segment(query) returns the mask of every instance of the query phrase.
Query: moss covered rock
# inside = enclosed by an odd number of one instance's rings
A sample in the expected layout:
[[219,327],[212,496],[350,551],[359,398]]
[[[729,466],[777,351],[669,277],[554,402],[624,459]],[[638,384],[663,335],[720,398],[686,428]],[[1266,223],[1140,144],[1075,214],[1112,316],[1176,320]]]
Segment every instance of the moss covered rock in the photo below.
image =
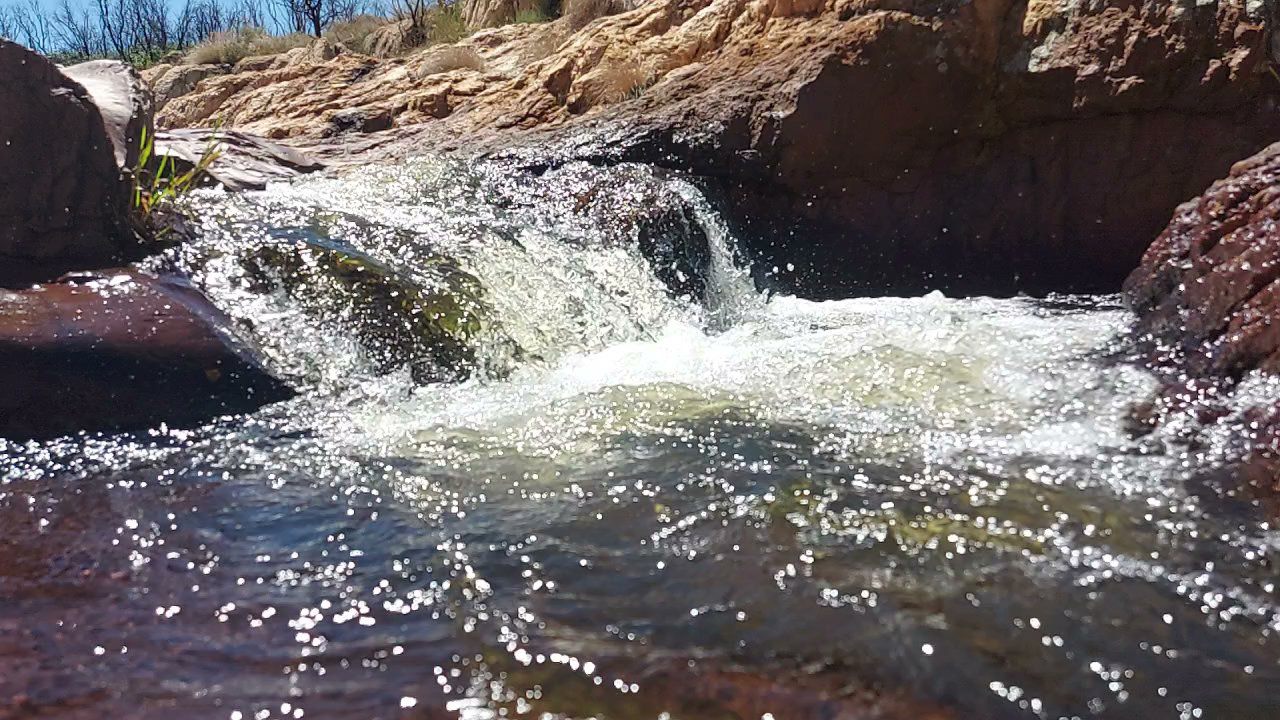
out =
[[465,380],[476,367],[475,338],[487,313],[479,282],[449,257],[431,256],[417,263],[412,276],[350,247],[324,237],[322,221],[311,227],[283,229],[273,233],[276,241],[254,249],[243,263],[256,291],[267,292],[279,287],[307,313],[335,319],[350,328],[380,371],[388,372],[407,365],[417,383]]

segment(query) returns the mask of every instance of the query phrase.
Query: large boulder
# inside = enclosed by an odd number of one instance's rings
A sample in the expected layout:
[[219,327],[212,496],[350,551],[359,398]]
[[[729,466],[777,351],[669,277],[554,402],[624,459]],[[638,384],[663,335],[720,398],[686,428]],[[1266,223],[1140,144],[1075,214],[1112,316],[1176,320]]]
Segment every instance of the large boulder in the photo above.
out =
[[166,423],[171,427],[198,423],[221,415],[245,412],[293,393],[261,369],[243,345],[236,341],[225,318],[179,278],[155,278],[131,270],[110,270],[15,291],[0,290],[0,375],[7,379],[7,389],[0,397],[0,436],[9,439],[44,438],[80,431],[140,430]]
[[[69,270],[107,266],[126,260],[135,248],[129,220],[131,192],[117,157],[129,155],[128,143],[117,146],[89,89],[67,76],[45,58],[14,43],[0,39],[0,181],[0,286],[15,286],[53,277]],[[123,107],[109,110],[117,121],[124,118],[128,111]]]
[[541,77],[516,88],[509,106],[495,106],[491,122],[542,125],[539,116],[582,113],[569,121],[593,129],[535,142],[534,151],[622,158],[682,167],[718,180],[739,230],[766,266],[778,266],[784,286],[819,294],[914,292],[935,288],[961,293],[1061,290],[1114,291],[1177,205],[1225,172],[1231,163],[1280,137],[1279,86],[1269,72],[1270,4],[1155,0],[1111,3],[993,0],[966,2],[758,2],[716,4],[655,3],[590,25],[536,67]]
[[195,89],[199,82],[209,77],[227,73],[229,68],[225,65],[213,64],[198,64],[194,65],[178,64],[155,76],[151,83],[155,98],[155,108],[158,113],[171,100],[191,92]]

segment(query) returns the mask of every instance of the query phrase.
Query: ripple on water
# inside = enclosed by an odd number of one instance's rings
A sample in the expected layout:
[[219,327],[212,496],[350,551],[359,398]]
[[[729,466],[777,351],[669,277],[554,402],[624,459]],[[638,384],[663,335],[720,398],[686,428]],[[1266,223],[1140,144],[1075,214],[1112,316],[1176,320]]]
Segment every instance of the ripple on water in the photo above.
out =
[[[1267,520],[1241,505],[1207,507],[1185,481],[1212,456],[1157,435],[1134,439],[1126,430],[1128,408],[1154,391],[1151,377],[1113,358],[1129,319],[1112,298],[1007,299],[885,298],[816,303],[786,297],[740,299],[723,315],[670,295],[631,249],[582,241],[572,254],[553,244],[556,232],[590,238],[547,188],[494,190],[495,179],[427,164],[281,188],[241,198],[206,197],[212,209],[260,223],[316,205],[422,233],[465,260],[510,336],[538,348],[499,375],[415,389],[404,374],[374,375],[350,346],[280,298],[246,295],[217,270],[204,279],[232,314],[278,332],[274,353],[315,369],[312,390],[298,399],[200,429],[0,447],[0,702],[54,716],[200,717],[669,717],[850,716],[873,707],[890,717],[1268,717],[1276,713],[1278,601],[1272,558],[1278,537]],[[731,297],[745,280],[725,269],[717,291]],[[493,240],[492,227],[517,228],[520,243]],[[358,236],[362,249],[388,262],[373,237]],[[1273,396],[1259,380],[1248,392]]]

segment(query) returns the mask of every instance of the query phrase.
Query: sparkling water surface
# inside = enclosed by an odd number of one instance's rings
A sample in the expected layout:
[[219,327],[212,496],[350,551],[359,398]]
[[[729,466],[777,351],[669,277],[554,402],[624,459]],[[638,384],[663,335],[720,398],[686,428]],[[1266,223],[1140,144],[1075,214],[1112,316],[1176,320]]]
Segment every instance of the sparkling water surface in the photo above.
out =
[[[200,238],[155,263],[183,267],[301,392],[297,399],[193,429],[0,445],[0,698],[15,717],[267,718],[726,717],[1258,718],[1280,716],[1276,531],[1261,510],[1198,482],[1226,452],[1132,429],[1131,408],[1156,392],[1156,380],[1124,359],[1130,317],[1115,298],[872,298],[817,302],[756,292],[730,236],[693,183],[643,168],[570,167],[534,178],[432,159],[232,196],[209,191],[191,203],[203,221]],[[285,294],[247,287],[235,251],[326,216],[329,237],[428,282],[428,257],[448,257],[481,283],[486,314],[474,374],[461,383],[414,385],[407,372],[378,370],[344,318],[308,313]],[[664,201],[686,207],[708,247],[702,291],[675,293],[616,216]],[[1261,379],[1250,392],[1276,397]]]

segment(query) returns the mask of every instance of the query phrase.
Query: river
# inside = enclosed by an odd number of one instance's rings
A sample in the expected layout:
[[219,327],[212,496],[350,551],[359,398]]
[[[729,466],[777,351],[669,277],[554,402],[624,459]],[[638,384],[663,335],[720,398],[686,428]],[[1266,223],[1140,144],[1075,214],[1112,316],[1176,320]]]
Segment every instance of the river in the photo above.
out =
[[[426,159],[234,195],[205,190],[191,200],[200,237],[152,264],[184,269],[301,393],[296,399],[192,429],[0,444],[0,695],[26,698],[0,716],[174,718],[639,717],[916,718],[1264,718],[1280,714],[1280,597],[1273,560],[1280,534],[1253,504],[1226,495],[1208,479],[1229,456],[1229,437],[1190,447],[1174,431],[1137,432],[1130,411],[1156,392],[1156,380],[1129,360],[1129,316],[1117,297],[803,299],[767,292],[769,268],[749,274],[734,239],[692,181],[648,168],[572,166],[531,176],[495,166]],[[257,248],[299,240],[391,267],[404,282],[426,289],[462,348],[407,366],[378,342],[400,340],[386,316],[322,297],[332,286],[264,282]],[[1277,388],[1257,380],[1251,391],[1273,398]],[[658,220],[639,230],[630,219],[648,213]]]

